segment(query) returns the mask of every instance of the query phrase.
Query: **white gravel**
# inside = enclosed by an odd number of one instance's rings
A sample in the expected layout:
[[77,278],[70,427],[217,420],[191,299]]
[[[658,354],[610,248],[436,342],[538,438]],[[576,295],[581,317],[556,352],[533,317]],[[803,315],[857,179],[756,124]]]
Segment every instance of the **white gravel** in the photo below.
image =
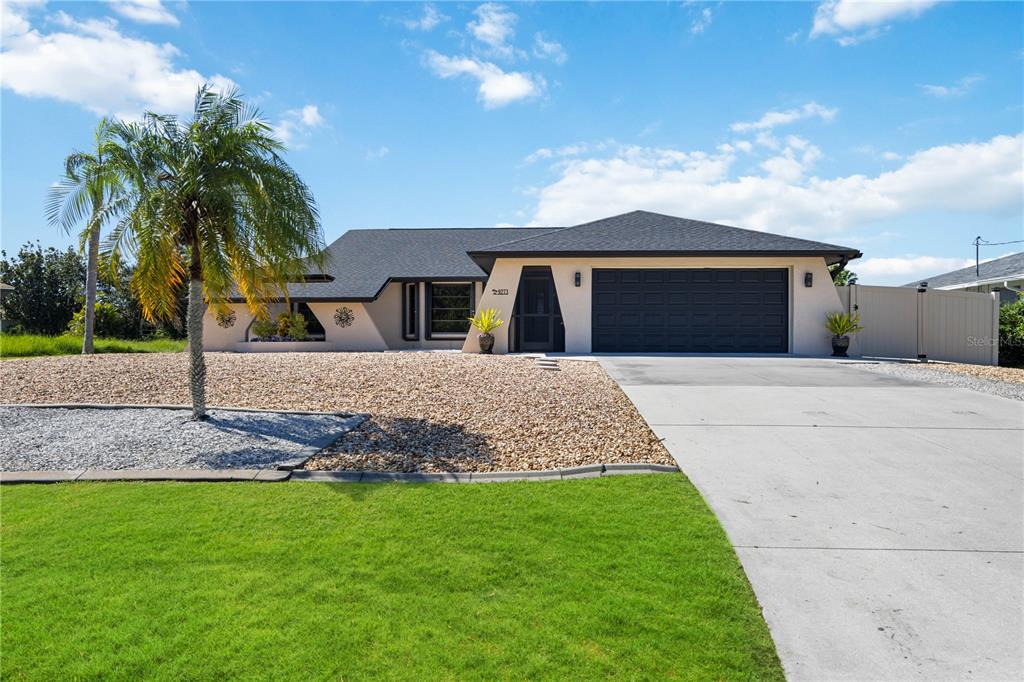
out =
[[153,408],[127,408],[109,409],[75,408],[0,407],[0,469],[7,471],[95,469],[171,469],[273,468],[277,463],[308,454],[310,448],[319,448],[340,437],[357,422],[358,418],[328,415],[212,410],[208,420],[200,422],[190,420],[191,411]]
[[1024,402],[1024,384],[994,379],[981,378],[962,371],[944,370],[941,364],[929,363],[927,365],[884,361],[875,362],[869,361],[859,361],[849,363],[860,369],[924,382],[942,384],[986,393]]

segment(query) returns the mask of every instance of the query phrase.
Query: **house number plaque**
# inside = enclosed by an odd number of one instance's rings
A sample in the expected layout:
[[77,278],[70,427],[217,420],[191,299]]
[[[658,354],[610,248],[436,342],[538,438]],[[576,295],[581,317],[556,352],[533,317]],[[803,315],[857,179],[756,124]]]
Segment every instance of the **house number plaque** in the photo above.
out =
[[508,295],[508,289],[503,288],[501,289],[492,289],[492,295],[499,296],[504,296]]

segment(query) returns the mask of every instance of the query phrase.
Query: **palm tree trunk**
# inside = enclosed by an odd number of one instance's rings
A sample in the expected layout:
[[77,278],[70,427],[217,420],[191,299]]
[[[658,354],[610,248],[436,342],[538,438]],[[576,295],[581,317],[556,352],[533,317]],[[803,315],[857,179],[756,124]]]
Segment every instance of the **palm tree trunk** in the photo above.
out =
[[94,336],[98,259],[100,231],[96,225],[89,235],[88,242],[86,292],[84,315],[84,332],[82,354],[94,354]]
[[203,352],[203,319],[206,307],[203,300],[202,273],[198,243],[193,240],[191,258],[188,305],[187,312],[187,331],[189,351],[189,376],[194,420],[204,420],[207,416],[206,411],[205,390],[206,370]]

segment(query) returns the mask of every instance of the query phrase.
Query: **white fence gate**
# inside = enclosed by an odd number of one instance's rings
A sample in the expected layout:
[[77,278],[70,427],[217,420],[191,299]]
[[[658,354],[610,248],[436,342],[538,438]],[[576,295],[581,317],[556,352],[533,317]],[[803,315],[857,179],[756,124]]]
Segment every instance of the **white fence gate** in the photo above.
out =
[[999,294],[892,287],[850,285],[836,287],[846,311],[859,313],[865,330],[852,337],[851,354],[877,357],[929,359],[991,365],[998,365]]

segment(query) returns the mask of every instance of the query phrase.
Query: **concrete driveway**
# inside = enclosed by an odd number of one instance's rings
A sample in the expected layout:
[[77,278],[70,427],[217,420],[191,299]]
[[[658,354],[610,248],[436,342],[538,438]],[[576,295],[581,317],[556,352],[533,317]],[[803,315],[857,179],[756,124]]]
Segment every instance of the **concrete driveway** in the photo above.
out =
[[1024,522],[1024,403],[957,388],[914,382],[865,371],[848,362],[788,357],[701,357],[603,356],[601,362],[630,397],[722,521],[754,588],[790,679],[993,679],[1024,679]]

